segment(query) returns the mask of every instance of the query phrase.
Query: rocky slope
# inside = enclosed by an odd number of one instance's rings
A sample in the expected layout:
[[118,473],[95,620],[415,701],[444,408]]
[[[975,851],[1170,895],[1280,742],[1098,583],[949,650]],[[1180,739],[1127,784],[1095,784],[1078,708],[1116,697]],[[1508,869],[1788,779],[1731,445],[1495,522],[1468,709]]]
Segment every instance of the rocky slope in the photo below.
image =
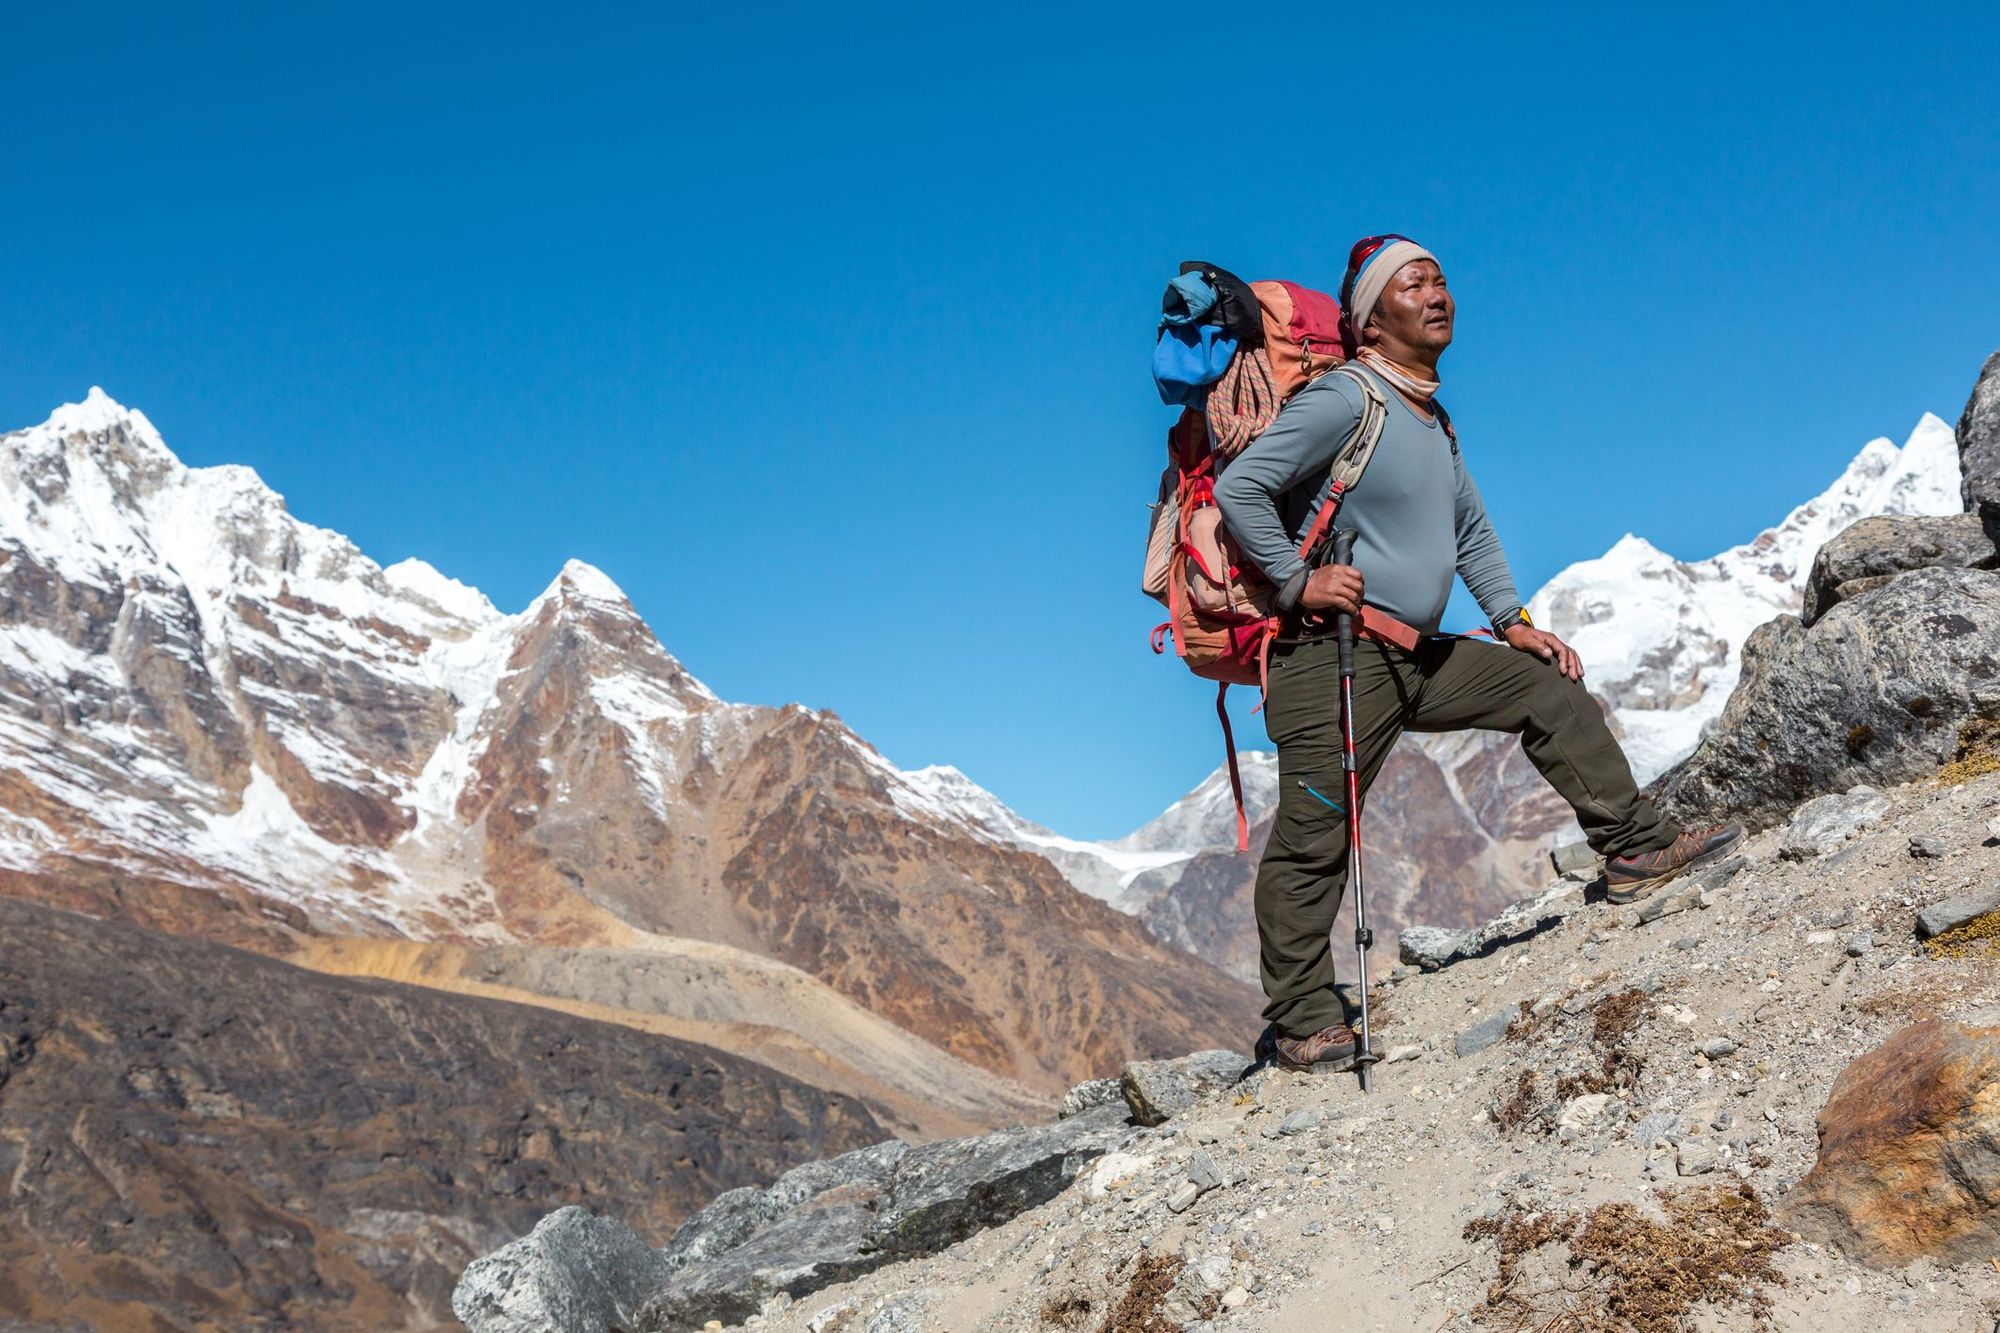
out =
[[[968,1113],[991,1124],[1017,1113],[1020,1089],[1045,1096],[1138,1050],[1172,1050],[1239,1030],[1257,1008],[1249,989],[1158,944],[1140,924],[1075,891],[1045,858],[1019,850],[941,798],[929,775],[901,773],[829,713],[722,702],[665,651],[608,577],[574,561],[524,610],[511,616],[419,561],[379,568],[342,536],[299,521],[247,468],[185,468],[144,418],[95,392],[0,442],[0,893],[283,955],[311,940],[348,937],[670,953],[686,938],[785,964],[935,1049],[929,1061],[875,1060],[846,1081],[896,1083],[881,1109],[900,1119],[954,1065],[984,1072],[963,1086],[995,1093]],[[803,1028],[802,1042],[837,1049],[853,1035]],[[801,1023],[838,1005],[803,1007]]]
[[863,1106],[706,1047],[550,1011],[383,982],[335,979],[237,950],[0,897],[0,1304],[0,1313],[43,1327],[158,1329],[338,1328],[379,1330],[449,1326],[449,1290],[465,1263],[567,1202],[613,1210],[656,1242],[718,1192],[767,1179],[805,1160],[884,1137]]
[[[1851,1331],[1918,1328],[1986,1333],[2000,1305],[2000,1216],[1982,1223],[1977,1193],[2000,1179],[1969,1136],[1964,1189],[1934,1171],[1945,1220],[1927,1230],[1888,1214],[1888,1233],[1942,1246],[1943,1260],[1904,1250],[1891,1259],[1830,1243],[1866,1211],[1829,1226],[1814,1169],[1821,1133],[1852,1141],[1848,1121],[1819,1122],[1846,1066],[1929,1015],[1980,1030],[1989,1066],[2000,1060],[2000,968],[1991,957],[1934,956],[1917,938],[1919,912],[1990,882],[1997,869],[1986,826],[2000,816],[2000,775],[1955,785],[1925,778],[1831,826],[1804,812],[1808,837],[1775,828],[1649,914],[1602,905],[1581,880],[1553,884],[1490,951],[1429,973],[1407,968],[1380,989],[1380,1035],[1392,1054],[1365,1097],[1352,1079],[1265,1072],[1199,1096],[1155,1129],[1131,1125],[1108,1146],[1081,1132],[1069,1183],[1016,1215],[922,1258],[810,1284],[796,1295],[766,1289],[753,1314],[714,1305],[729,1327],[862,1333],[1076,1329],[1460,1329],[1543,1326],[1565,1309],[1615,1328],[1669,1329],[1682,1320],[1640,1313],[1687,1294],[1691,1327],[1750,1328],[1759,1302],[1769,1302],[1769,1327]],[[1711,1245],[1688,1252],[1687,1269],[1706,1273],[1723,1250],[1745,1260],[1741,1286],[1725,1276],[1677,1286],[1667,1217],[1698,1208]],[[1627,1265],[1584,1259],[1585,1242],[1554,1239],[1564,1219],[1586,1215],[1633,1250]],[[704,1311],[679,1298],[655,1300],[641,1329],[690,1330]],[[1553,1219],[1543,1245],[1528,1245],[1536,1217]],[[1767,1245],[1768,1275],[1746,1260]],[[475,1333],[515,1327],[474,1320]],[[663,1269],[654,1293],[677,1290]],[[562,1265],[553,1249],[530,1262]]]

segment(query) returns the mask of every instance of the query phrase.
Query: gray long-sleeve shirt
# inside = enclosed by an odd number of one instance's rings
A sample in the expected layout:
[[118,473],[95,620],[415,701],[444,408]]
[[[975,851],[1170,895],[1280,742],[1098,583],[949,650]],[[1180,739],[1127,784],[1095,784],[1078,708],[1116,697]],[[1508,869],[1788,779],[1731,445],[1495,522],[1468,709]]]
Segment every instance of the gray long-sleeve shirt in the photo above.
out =
[[[1379,445],[1364,474],[1344,499],[1336,525],[1357,530],[1353,562],[1365,578],[1366,601],[1424,633],[1436,633],[1449,599],[1454,573],[1461,575],[1490,621],[1522,605],[1505,557],[1478,490],[1443,427],[1420,417],[1380,379],[1389,410]],[[1268,428],[1225,468],[1215,487],[1215,499],[1230,530],[1250,558],[1280,590],[1280,606],[1289,611],[1303,586],[1305,571],[1297,547],[1325,498],[1331,462],[1361,416],[1362,392],[1345,374],[1329,373],[1300,390]]]

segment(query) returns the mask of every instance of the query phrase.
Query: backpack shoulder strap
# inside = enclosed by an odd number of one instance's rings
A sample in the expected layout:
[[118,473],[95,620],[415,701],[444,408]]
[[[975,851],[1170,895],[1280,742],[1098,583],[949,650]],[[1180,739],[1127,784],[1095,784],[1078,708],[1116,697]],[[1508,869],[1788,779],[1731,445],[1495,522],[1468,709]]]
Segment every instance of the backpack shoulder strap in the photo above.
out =
[[1299,546],[1300,558],[1309,560],[1331,527],[1345,496],[1361,479],[1383,435],[1387,414],[1387,403],[1382,391],[1372,378],[1347,363],[1328,373],[1347,375],[1360,389],[1363,401],[1360,418],[1336,455],[1330,470],[1327,494]]

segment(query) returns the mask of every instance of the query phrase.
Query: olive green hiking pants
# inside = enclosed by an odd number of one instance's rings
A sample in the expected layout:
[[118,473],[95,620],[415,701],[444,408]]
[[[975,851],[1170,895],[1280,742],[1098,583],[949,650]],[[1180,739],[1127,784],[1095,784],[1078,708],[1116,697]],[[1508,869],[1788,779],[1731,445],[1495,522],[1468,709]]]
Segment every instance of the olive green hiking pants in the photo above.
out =
[[[1479,729],[1520,734],[1527,757],[1574,810],[1591,847],[1609,857],[1666,847],[1680,831],[1638,792],[1629,764],[1585,686],[1565,678],[1553,665],[1504,645],[1467,638],[1424,639],[1413,652],[1365,640],[1356,644],[1354,694],[1356,753],[1362,799],[1401,733]],[[1344,779],[1337,642],[1330,637],[1273,646],[1265,718],[1279,757],[1279,796],[1274,825],[1254,890],[1267,1018],[1285,1035],[1304,1036],[1348,1017],[1336,989],[1330,932],[1345,893],[1347,853]]]

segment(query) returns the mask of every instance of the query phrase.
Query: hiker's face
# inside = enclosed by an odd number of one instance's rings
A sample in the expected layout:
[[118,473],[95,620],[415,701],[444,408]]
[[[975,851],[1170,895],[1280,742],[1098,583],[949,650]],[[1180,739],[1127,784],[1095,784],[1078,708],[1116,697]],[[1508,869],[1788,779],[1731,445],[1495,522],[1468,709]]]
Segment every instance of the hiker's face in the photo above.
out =
[[1370,317],[1368,328],[1376,334],[1375,341],[1386,346],[1425,350],[1435,354],[1447,348],[1452,338],[1455,306],[1439,264],[1426,258],[1406,264],[1392,277]]

